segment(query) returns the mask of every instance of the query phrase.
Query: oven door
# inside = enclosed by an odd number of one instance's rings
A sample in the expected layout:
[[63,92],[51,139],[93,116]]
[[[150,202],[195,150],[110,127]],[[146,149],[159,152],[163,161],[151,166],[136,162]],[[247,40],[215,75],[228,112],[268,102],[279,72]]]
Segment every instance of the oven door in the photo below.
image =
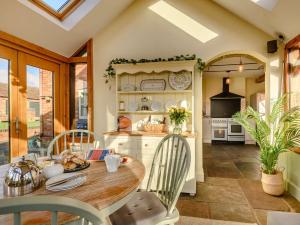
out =
[[223,128],[213,127],[212,130],[212,140],[227,141],[227,128]]
[[235,122],[229,122],[228,127],[228,135],[233,135],[237,136],[239,135],[243,136],[244,134],[244,128],[239,124]]

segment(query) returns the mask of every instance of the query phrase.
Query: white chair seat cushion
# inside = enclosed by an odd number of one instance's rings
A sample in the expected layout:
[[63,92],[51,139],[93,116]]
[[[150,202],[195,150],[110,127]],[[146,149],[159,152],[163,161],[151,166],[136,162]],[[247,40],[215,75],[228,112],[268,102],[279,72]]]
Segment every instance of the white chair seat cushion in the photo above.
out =
[[125,205],[110,216],[111,223],[114,225],[152,225],[165,218],[167,214],[167,211],[165,207],[154,193],[148,192],[137,192],[133,198]]

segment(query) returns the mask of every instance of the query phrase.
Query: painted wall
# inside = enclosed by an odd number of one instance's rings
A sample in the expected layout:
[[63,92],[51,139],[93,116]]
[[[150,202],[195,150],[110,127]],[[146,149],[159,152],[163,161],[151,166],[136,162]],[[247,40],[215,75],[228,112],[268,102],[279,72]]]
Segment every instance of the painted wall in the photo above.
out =
[[[116,129],[115,106],[115,92],[114,79],[111,83],[111,90],[105,82],[103,75],[108,64],[111,59],[119,57],[140,59],[141,58],[169,57],[180,54],[194,54],[206,61],[225,52],[233,51],[250,52],[263,58],[268,57],[266,53],[266,42],[272,38],[253,26],[237,17],[211,1],[203,0],[167,0],[167,2],[195,20],[218,34],[216,38],[204,44],[189,35],[151,11],[147,8],[157,1],[154,0],[138,0],[133,4],[107,27],[94,37],[94,108],[95,118],[94,122],[95,132],[100,133],[110,130]],[[203,179],[202,160],[202,120],[200,115],[202,115],[202,82],[200,74],[196,80],[196,93],[195,98],[197,102],[196,109],[196,115],[198,115],[196,123],[196,131],[198,132],[196,156],[197,168],[196,167],[198,180]]]

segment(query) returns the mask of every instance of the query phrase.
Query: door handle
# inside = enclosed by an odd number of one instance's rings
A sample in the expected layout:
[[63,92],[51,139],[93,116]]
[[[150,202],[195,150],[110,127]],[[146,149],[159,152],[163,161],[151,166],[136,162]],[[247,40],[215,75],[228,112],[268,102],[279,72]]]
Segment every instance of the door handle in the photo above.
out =
[[17,135],[20,131],[19,121],[18,116],[15,121],[15,126]]

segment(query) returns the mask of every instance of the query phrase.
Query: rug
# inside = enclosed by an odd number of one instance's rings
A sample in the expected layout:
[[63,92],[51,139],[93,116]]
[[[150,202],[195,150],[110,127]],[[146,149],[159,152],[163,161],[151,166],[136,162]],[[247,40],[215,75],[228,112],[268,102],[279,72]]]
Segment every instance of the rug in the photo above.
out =
[[246,223],[238,222],[228,221],[216,220],[200,218],[195,217],[191,217],[181,216],[179,221],[175,224],[178,225],[258,225],[255,223]]

